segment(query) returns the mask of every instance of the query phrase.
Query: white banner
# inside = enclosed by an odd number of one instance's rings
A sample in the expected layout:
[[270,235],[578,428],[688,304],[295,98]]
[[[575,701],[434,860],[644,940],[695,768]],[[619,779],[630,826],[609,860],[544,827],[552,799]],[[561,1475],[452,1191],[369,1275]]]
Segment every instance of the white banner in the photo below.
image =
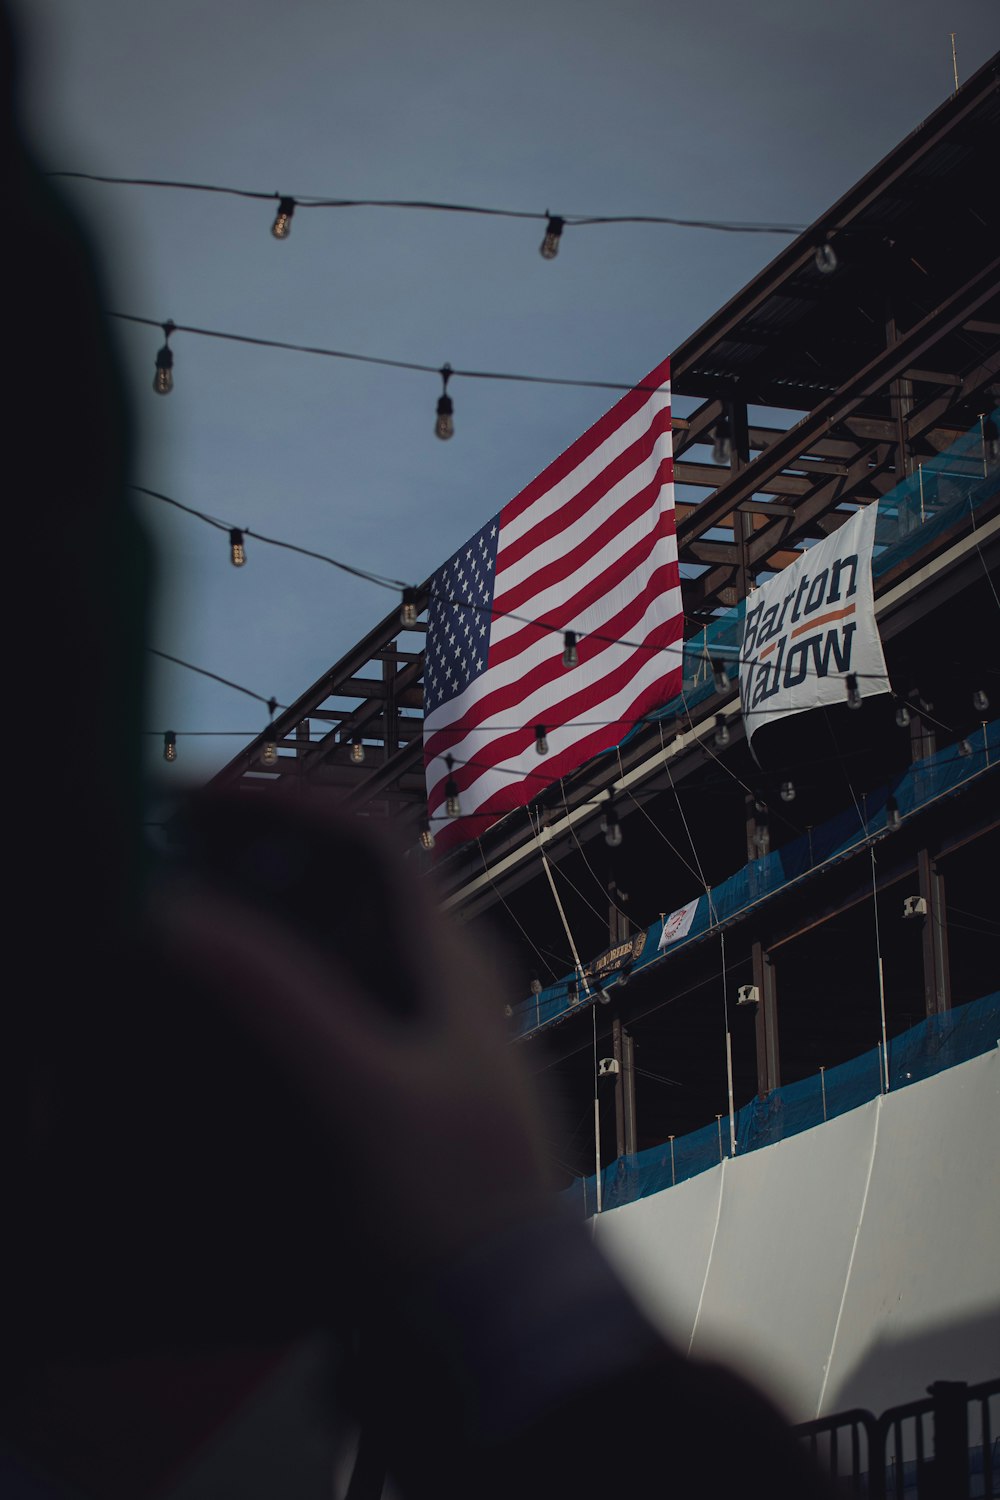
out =
[[871,566],[877,507],[872,503],[748,597],[741,654],[740,694],[748,743],[761,724],[825,704],[846,702],[848,673],[857,675],[857,692],[863,697],[891,691],[875,618]]
[[686,936],[691,927],[700,898],[696,898],[671,914],[665,919],[662,933],[658,946],[658,951],[664,950],[669,944],[677,941]]

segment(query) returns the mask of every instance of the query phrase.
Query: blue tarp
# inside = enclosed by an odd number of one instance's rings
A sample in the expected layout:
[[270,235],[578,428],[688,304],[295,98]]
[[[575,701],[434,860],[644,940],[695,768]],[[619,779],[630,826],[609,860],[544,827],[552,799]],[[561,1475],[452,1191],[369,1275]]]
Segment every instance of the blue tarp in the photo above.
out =
[[[700,896],[690,930],[681,941],[671,944],[662,955],[657,950],[664,924],[659,919],[647,931],[641,955],[630,968],[633,975],[655,963],[669,962],[671,956],[742,917],[748,910],[876,840],[892,836],[887,829],[887,801],[893,795],[902,821],[939,797],[953,794],[977,777],[995,770],[1000,760],[1000,720],[994,720],[970,738],[970,754],[962,755],[954,744],[912,765],[889,785],[863,796],[860,811],[854,806],[804,836],[752,862],[707,893]],[[572,974],[514,1007],[510,1028],[515,1039],[554,1023],[579,1006],[595,1000],[582,991],[579,1001],[570,1001]]]
[[[755,1098],[736,1113],[738,1156],[775,1143],[856,1108],[882,1093],[880,1049],[874,1049],[851,1061],[773,1091],[765,1099]],[[941,1014],[929,1018],[889,1042],[889,1089],[893,1091],[934,1075],[1000,1045],[1000,991]],[[608,1209],[641,1199],[716,1166],[730,1151],[728,1120],[723,1119],[695,1132],[616,1161],[602,1172],[602,1208]],[[582,1214],[591,1214],[596,1206],[595,1177],[577,1180],[561,1197]]]

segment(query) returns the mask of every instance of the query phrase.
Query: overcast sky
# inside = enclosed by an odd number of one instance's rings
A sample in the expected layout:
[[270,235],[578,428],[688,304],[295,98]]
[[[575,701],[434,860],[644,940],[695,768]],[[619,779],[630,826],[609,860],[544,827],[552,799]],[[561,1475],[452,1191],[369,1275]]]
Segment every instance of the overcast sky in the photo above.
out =
[[[51,169],[181,179],[289,194],[432,199],[555,213],[668,215],[808,224],[952,92],[951,30],[964,80],[1000,45],[997,0],[705,0],[684,7],[661,0],[504,0],[170,0],[20,0],[26,104],[35,143]],[[540,223],[372,209],[300,210],[285,243],[269,235],[274,206],[228,197],[81,183],[70,189],[107,258],[114,308],[142,316],[431,364],[623,381],[637,381],[780,250],[787,239],[648,226],[596,226],[567,231],[555,262],[539,258]],[[135,480],[226,521],[298,542],[390,576],[419,582],[614,401],[611,393],[454,380],[456,437],[446,444],[432,436],[438,378],[176,335],[174,393],[161,399],[151,389],[158,330],[123,325],[120,334],[143,438]],[[232,569],[223,535],[150,500],[141,503],[161,549],[164,576],[153,644],[288,704],[388,612],[394,597],[315,562],[249,542],[247,567]],[[170,665],[157,672],[151,729],[258,731],[267,714],[247,698]],[[181,738],[177,772],[202,778],[237,753],[239,738]]]

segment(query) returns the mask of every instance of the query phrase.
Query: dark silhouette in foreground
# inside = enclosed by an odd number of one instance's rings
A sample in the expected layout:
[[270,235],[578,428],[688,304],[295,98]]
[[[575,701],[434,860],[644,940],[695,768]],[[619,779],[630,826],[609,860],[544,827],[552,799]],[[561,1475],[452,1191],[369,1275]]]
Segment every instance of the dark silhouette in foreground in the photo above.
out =
[[499,963],[442,920],[398,852],[359,821],[347,822],[315,801],[193,798],[174,832],[178,855],[156,867],[143,849],[139,744],[151,563],[128,496],[132,430],[95,265],[74,219],[30,162],[11,111],[5,121],[6,202],[18,204],[18,265],[7,327],[8,364],[18,373],[8,455],[10,553],[29,591],[14,621],[14,695],[25,744],[10,809],[14,989],[4,1017],[5,1197],[9,1267],[4,1283],[2,1426],[6,1493],[134,1498],[158,1492],[302,1335],[325,1328],[337,1353],[330,1400],[350,1409],[365,1435],[352,1495],[377,1494],[384,1468],[405,1497],[641,1494],[648,1485],[665,1494],[806,1496],[823,1493],[785,1424],[761,1397],[729,1373],[685,1360],[652,1330],[578,1224],[555,1211],[544,1168],[542,1108],[503,1035]]

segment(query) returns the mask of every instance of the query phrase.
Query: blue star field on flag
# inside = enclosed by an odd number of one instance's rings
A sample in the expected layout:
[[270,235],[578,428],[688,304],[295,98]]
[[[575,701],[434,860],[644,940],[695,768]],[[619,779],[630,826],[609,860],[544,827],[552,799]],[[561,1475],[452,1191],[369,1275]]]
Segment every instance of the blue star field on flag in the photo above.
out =
[[500,519],[497,514],[434,574],[428,611],[428,647],[425,668],[425,716],[464,691],[487,667]]

